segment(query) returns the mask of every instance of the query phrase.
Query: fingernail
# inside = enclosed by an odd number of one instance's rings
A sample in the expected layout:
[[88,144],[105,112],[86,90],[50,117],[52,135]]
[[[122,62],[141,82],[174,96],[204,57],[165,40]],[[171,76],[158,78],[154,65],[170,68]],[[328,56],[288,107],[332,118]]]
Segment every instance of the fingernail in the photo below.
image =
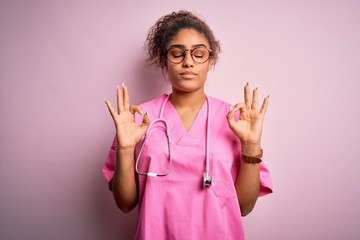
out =
[[249,83],[247,81],[246,85],[249,86]]
[[229,112],[231,112],[234,106],[235,105],[231,105],[229,109]]
[[124,89],[125,85],[124,82],[122,82],[122,86]]

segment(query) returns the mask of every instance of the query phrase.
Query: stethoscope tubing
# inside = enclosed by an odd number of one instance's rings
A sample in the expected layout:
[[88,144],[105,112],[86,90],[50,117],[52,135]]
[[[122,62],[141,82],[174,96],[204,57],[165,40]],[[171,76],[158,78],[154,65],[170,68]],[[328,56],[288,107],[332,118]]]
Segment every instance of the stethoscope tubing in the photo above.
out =
[[[165,176],[169,175],[172,170],[173,165],[172,162],[171,141],[170,134],[170,129],[167,120],[163,118],[164,109],[171,95],[168,95],[164,101],[161,107],[159,118],[152,121],[149,126],[146,132],[139,152],[136,160],[135,167],[136,172],[140,175],[152,177]],[[169,162],[170,166],[167,172],[161,174],[153,172],[141,172],[138,168],[139,161],[144,147],[145,143],[152,132],[155,128],[154,125],[159,122],[162,122],[165,126],[165,132],[167,137],[169,157]],[[206,163],[206,170],[204,174],[204,180],[206,177],[210,179],[210,185],[211,183],[211,177],[209,176],[210,166],[210,162],[209,158],[210,154],[210,147],[209,149],[210,141],[210,110],[211,106],[209,98],[206,95],[207,105],[207,114],[206,137],[205,155]],[[204,181],[204,187],[205,185],[205,179]]]
[[[163,176],[167,176],[172,170],[172,160],[171,147],[171,143],[169,127],[168,123],[166,119],[160,118],[153,120],[150,124],[146,132],[136,161],[136,165],[135,167],[138,174],[151,177]],[[142,172],[138,169],[138,165],[145,143],[147,139],[155,129],[153,125],[159,122],[160,122],[164,123],[165,127],[165,132],[167,137],[167,141],[169,156],[169,164],[170,164],[169,168],[167,172],[161,174],[153,172]]]

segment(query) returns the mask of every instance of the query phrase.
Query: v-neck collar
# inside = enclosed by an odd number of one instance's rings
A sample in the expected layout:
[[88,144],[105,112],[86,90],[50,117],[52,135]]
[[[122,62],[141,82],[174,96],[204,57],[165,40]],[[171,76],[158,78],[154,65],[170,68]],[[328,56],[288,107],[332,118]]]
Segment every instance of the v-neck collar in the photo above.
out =
[[163,117],[169,122],[171,131],[171,137],[173,141],[179,145],[193,145],[200,141],[203,136],[206,132],[207,112],[207,106],[206,102],[208,99],[202,104],[189,130],[187,132],[178,113],[173,105],[170,101],[167,102],[164,110]]

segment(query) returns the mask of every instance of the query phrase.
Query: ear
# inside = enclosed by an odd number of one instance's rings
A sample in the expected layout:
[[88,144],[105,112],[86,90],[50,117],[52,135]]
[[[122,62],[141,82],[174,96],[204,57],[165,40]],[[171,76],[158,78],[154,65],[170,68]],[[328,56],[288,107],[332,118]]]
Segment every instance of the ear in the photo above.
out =
[[164,59],[163,60],[163,65],[165,68],[166,70],[168,66],[167,62],[167,58],[166,58]]
[[214,60],[212,57],[210,60],[209,58],[208,67],[208,72],[213,68],[214,64]]

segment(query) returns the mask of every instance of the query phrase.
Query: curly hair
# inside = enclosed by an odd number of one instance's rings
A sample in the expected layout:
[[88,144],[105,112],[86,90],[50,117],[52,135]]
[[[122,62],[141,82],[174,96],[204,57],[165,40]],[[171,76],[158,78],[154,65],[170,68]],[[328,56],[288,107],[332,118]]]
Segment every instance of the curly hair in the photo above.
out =
[[150,28],[145,44],[145,48],[147,49],[148,57],[146,61],[148,65],[154,65],[162,70],[166,69],[167,56],[166,55],[166,48],[168,44],[175,36],[181,29],[191,28],[204,35],[208,41],[210,45],[211,51],[211,57],[214,61],[215,64],[218,59],[218,55],[221,51],[219,41],[215,38],[213,33],[209,26],[205,22],[205,21],[196,16],[192,12],[182,10],[182,11],[172,13],[164,16],[159,19],[154,26]]

